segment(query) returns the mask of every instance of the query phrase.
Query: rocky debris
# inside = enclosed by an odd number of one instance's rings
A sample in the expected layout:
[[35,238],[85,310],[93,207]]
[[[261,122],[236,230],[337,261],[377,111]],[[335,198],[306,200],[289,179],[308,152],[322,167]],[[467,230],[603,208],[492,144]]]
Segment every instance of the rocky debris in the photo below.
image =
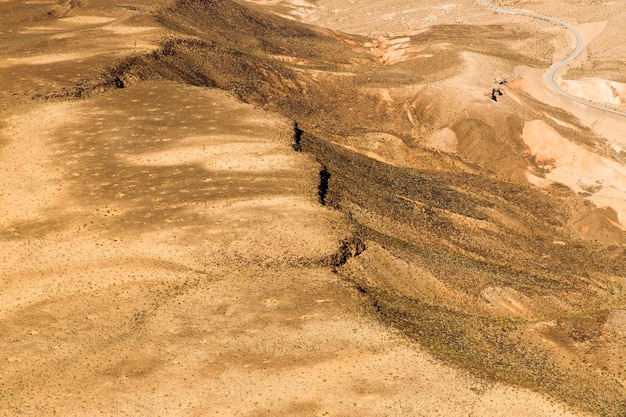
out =
[[505,79],[497,78],[494,82],[491,87],[491,91],[490,96],[491,100],[497,102],[497,97],[502,96],[503,94],[502,88],[507,84],[507,80]]

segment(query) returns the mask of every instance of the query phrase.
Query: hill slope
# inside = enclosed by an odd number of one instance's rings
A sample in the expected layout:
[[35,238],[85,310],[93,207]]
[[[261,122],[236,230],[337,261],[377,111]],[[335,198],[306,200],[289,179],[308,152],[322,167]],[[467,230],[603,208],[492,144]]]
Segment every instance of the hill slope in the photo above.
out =
[[[378,415],[370,393],[384,397],[381,410],[398,400],[391,392],[414,395],[409,383],[384,383],[365,370],[377,359],[376,376],[391,366],[411,366],[411,339],[448,364],[467,370],[481,381],[503,382],[553,396],[589,413],[611,416],[623,415],[626,395],[622,365],[626,233],[616,208],[596,205],[603,187],[582,181],[577,188],[553,179],[559,164],[532,134],[538,124],[580,149],[618,165],[602,139],[570,113],[540,102],[525,92],[512,77],[516,65],[547,67],[548,48],[525,49],[547,35],[500,23],[431,26],[403,37],[367,37],[308,26],[272,14],[258,6],[226,0],[182,0],[163,8],[142,4],[118,19],[102,20],[85,29],[149,27],[140,37],[146,51],[58,57],[79,80],[60,79],[55,86],[31,82],[45,76],[40,65],[13,60],[1,67],[11,80],[23,66],[23,83],[11,87],[40,101],[31,112],[28,98],[2,98],[16,107],[5,121],[3,158],[31,184],[7,195],[3,239],[8,266],[3,291],[3,349],[9,359],[2,385],[9,413],[41,413],[57,407],[68,413],[189,414],[207,412],[216,398],[225,398],[216,409],[261,415],[251,396],[238,405],[234,389],[244,380],[265,381],[245,386],[262,397],[266,414],[324,412],[318,400],[327,389],[321,381],[303,400],[285,386],[287,379],[302,387],[314,377],[326,382],[342,361],[354,364],[349,388],[325,399],[324,406],[351,415],[342,400],[356,395],[360,415]],[[57,374],[64,383],[63,392],[87,404],[70,406],[48,382]],[[32,37],[73,21],[59,19]],[[133,408],[125,409],[123,391],[130,387]],[[98,63],[101,70],[83,77],[84,67]],[[505,94],[492,100],[494,78]],[[201,381],[222,381],[213,394]],[[43,159],[41,172],[21,169]],[[139,386],[153,379],[153,396]],[[549,411],[536,396],[538,416]],[[340,378],[330,380],[335,390],[347,384]],[[20,201],[29,187],[39,191]],[[270,339],[289,340],[289,348]],[[412,399],[411,410],[425,405]],[[308,374],[301,382],[294,369]],[[19,352],[38,352],[29,359]],[[40,118],[45,131],[33,124]]]

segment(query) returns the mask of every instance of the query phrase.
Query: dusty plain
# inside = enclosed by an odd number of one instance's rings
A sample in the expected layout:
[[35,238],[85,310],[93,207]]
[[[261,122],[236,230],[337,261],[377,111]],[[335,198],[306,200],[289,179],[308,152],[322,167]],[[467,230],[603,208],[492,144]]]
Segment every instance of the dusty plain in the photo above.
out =
[[[567,56],[574,40],[562,27],[526,17],[496,14],[479,2],[382,0],[250,1],[212,0],[89,0],[43,1],[0,0],[0,416],[625,416],[626,401],[626,118],[570,102],[549,89],[543,78],[547,68]],[[560,86],[573,94],[615,109],[626,110],[626,2],[502,1],[503,7],[529,10],[568,21],[582,30],[587,46],[582,56],[557,78]]]

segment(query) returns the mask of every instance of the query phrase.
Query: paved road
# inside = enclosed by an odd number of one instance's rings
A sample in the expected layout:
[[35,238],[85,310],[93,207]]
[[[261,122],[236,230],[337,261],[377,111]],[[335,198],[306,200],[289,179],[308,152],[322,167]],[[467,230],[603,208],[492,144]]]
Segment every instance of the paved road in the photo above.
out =
[[522,15],[550,22],[564,27],[573,33],[576,38],[576,47],[564,60],[551,66],[547,72],[545,77],[548,84],[556,93],[568,99],[586,106],[622,116],[626,116],[626,112],[621,111],[599,105],[585,100],[571,94],[559,87],[555,81],[555,76],[557,72],[566,66],[579,56],[585,47],[583,35],[576,27],[564,21],[553,17],[542,15],[527,11],[506,9],[495,4],[487,0],[479,0],[485,5],[493,9],[498,13],[516,15]]

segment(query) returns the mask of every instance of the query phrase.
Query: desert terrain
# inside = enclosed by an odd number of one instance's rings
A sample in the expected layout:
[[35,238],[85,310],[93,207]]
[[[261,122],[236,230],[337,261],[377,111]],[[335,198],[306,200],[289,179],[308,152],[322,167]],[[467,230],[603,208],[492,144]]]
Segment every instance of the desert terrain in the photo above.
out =
[[554,17],[575,26],[585,39],[582,54],[553,77],[559,88],[596,108],[555,93],[545,76],[549,68],[565,59],[577,45],[572,31],[552,22],[518,14],[501,14],[481,1],[453,3],[436,0],[167,0],[0,0],[0,416],[625,416],[626,405],[626,116],[626,3],[567,0],[497,2],[503,8]]

